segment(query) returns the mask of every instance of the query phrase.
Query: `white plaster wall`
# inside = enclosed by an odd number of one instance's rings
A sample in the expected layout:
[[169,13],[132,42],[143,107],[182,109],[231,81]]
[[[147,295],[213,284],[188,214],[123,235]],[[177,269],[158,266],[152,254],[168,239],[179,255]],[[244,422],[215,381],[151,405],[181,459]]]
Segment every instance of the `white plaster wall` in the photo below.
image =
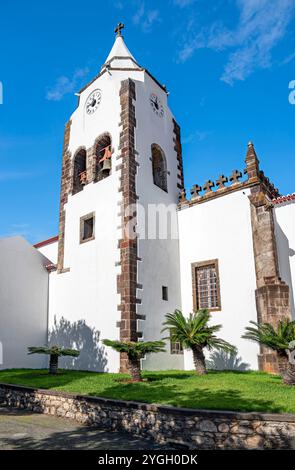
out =
[[294,201],[290,201],[275,206],[275,230],[277,245],[280,275],[283,281],[284,281],[290,286],[290,298],[292,317],[295,318],[294,295],[295,297],[295,205]]
[[[222,310],[212,313],[212,324],[222,324],[221,337],[235,345],[238,349],[238,355],[253,369],[258,369],[257,355],[259,346],[241,338],[245,328],[250,320],[257,321],[255,298],[256,281],[253,248],[250,212],[250,206],[248,198],[249,190],[235,192],[180,211],[179,216],[182,310],[185,315],[193,310],[191,263],[215,259],[219,260],[219,268]],[[185,369],[193,368],[191,353],[185,352]]]
[[[138,307],[138,313],[146,316],[145,320],[139,321],[139,330],[143,332],[143,340],[150,340],[160,339],[168,333],[161,334],[162,325],[166,313],[173,311],[181,306],[178,231],[176,205],[178,201],[177,176],[177,155],[174,149],[173,116],[168,106],[166,93],[145,73],[144,82],[136,82],[136,132],[135,147],[139,154],[137,160],[139,164],[136,185],[139,198],[139,225],[138,229],[142,238],[144,234],[143,225],[145,225],[145,239],[140,238],[138,244],[138,254],[142,260],[138,265],[138,282],[143,285],[143,289],[138,291],[138,297],[142,299],[142,303]],[[163,150],[167,159],[168,181],[168,194],[153,184],[151,153],[151,147],[153,143],[158,144]],[[165,210],[161,213],[161,205],[165,208],[170,207],[172,215],[172,223],[170,233],[163,239],[148,239],[148,229],[154,221],[146,216],[151,205],[158,206],[161,221],[164,227]],[[167,353],[147,356],[143,363],[144,369],[183,369],[183,355],[170,355],[170,343],[167,342]],[[164,108],[164,118],[157,116],[150,105],[150,93],[155,93],[160,98]],[[162,300],[162,286],[168,286],[168,301]],[[143,208],[145,212],[145,222],[141,214]]]
[[[119,173],[115,168],[120,162],[117,158],[120,152],[118,148],[121,129],[119,125],[121,108],[119,94],[122,80],[132,77],[143,80],[143,72],[112,72],[103,75],[96,80],[81,94],[79,106],[71,117],[72,121],[69,148],[73,156],[79,147],[89,148],[102,133],[111,133],[114,152],[112,158],[112,174],[104,180],[86,185],[82,191],[70,197],[66,206],[64,268],[70,268],[70,272],[61,274],[54,273],[50,274],[50,299],[49,306],[50,328],[53,327],[55,317],[59,323],[62,316],[71,322],[71,334],[75,337],[75,329],[79,320],[85,320],[85,330],[94,329],[100,332],[100,338],[119,339],[119,329],[116,323],[121,319],[117,307],[120,303],[120,297],[117,293],[117,276],[121,269],[114,264],[121,259],[117,241],[123,236],[118,228],[121,224],[120,209],[119,204],[122,199],[122,193],[118,191],[120,186]],[[84,347],[83,358],[76,361],[73,367],[117,372],[119,368],[119,354],[99,343],[102,357],[96,362],[91,357],[96,352],[88,351],[89,361],[85,358],[86,342],[81,341],[81,347]],[[80,217],[95,211],[95,240],[83,244],[79,244]],[[98,110],[89,117],[85,112],[85,102],[90,93],[98,87],[102,92],[102,99]]]
[[3,358],[0,364],[0,369],[15,368],[42,368],[47,366],[47,357],[40,355],[27,355],[27,346],[41,346],[47,344],[47,314],[48,292],[48,274],[43,265],[46,261],[40,253],[21,237],[13,237],[0,240],[0,256],[1,260],[0,269],[0,340],[2,344]]
[[39,248],[36,249],[45,256],[52,264],[56,264],[57,263],[58,245],[58,241],[54,242]]
[[[83,191],[70,197],[68,204],[65,206],[66,212],[65,249],[64,267],[70,268],[70,272],[61,274],[54,273],[50,274],[50,300],[49,304],[50,318],[50,328],[52,328],[55,316],[58,321],[63,317],[71,322],[73,340],[75,337],[75,322],[85,320],[87,327],[100,331],[100,338],[118,339],[118,329],[115,323],[120,320],[117,308],[119,297],[117,293],[116,278],[119,269],[114,264],[118,260],[116,228],[117,224],[117,191],[113,191],[113,176],[97,183],[88,185]],[[95,351],[89,353],[89,362],[83,361],[83,368],[88,369],[112,371],[117,371],[119,366],[117,354],[110,349],[104,352],[103,357],[108,360],[108,364],[90,357]],[[95,212],[95,239],[80,245],[80,217],[91,212]],[[81,344],[87,349],[86,336]],[[87,335],[86,328],[83,334]],[[103,344],[99,347],[104,350]]]

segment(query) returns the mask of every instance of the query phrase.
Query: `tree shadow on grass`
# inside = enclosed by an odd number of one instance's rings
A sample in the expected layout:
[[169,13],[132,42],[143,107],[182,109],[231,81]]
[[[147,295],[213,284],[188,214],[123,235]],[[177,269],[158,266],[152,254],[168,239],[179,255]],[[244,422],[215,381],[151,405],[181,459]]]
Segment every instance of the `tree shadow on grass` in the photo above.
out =
[[[106,398],[119,397],[123,400],[140,401],[138,402],[168,405],[178,407],[201,409],[242,411],[271,412],[276,413],[283,412],[279,405],[273,400],[262,398],[254,398],[254,392],[247,398],[245,397],[246,391],[242,392],[237,389],[226,389],[216,390],[209,388],[198,387],[197,382],[194,390],[182,390],[182,387],[177,387],[177,384],[166,383],[161,380],[148,383],[130,383],[126,384],[118,383],[104,389],[99,395]],[[90,394],[95,397],[95,392]]]
[[9,370],[3,371],[1,375],[1,382],[14,385],[28,387],[35,389],[58,389],[74,382],[83,379],[87,380],[91,376],[100,376],[102,373],[88,371],[66,370],[59,370],[56,375],[50,375],[47,369],[41,370],[31,369],[27,369]]
[[175,373],[165,373],[165,371],[161,372],[161,373],[146,371],[144,371],[142,375],[145,380],[146,378],[148,382],[159,381],[167,379],[178,379],[176,380],[188,379],[192,376],[192,372],[190,371],[186,372],[180,371],[175,371]]

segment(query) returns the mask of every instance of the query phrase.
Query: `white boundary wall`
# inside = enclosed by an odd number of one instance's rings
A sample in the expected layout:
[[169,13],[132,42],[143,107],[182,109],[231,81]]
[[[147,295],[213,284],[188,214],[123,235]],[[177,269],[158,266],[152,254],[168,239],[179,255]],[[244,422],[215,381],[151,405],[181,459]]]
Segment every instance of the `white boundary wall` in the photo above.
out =
[[2,344],[3,359],[0,369],[13,368],[38,368],[47,366],[47,357],[40,355],[27,355],[27,346],[41,346],[47,344],[47,315],[48,293],[48,273],[44,266],[48,262],[46,258],[21,237],[12,237],[0,240],[0,256],[1,260],[0,269],[0,340]]

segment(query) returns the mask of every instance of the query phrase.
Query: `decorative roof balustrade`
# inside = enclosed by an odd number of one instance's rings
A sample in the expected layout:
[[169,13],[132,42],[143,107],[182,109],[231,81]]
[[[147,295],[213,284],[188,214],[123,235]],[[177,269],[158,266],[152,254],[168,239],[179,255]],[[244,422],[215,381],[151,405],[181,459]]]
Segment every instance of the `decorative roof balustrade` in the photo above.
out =
[[179,209],[199,203],[224,195],[228,194],[234,191],[256,185],[261,185],[271,201],[280,197],[279,192],[266,176],[265,176],[263,171],[259,169],[259,161],[256,154],[253,143],[249,141],[246,159],[246,167],[243,172],[236,169],[232,171],[231,175],[227,176],[221,174],[218,179],[214,181],[209,179],[201,186],[198,184],[193,185],[190,191],[191,198],[187,199],[185,190],[181,191],[179,199]]

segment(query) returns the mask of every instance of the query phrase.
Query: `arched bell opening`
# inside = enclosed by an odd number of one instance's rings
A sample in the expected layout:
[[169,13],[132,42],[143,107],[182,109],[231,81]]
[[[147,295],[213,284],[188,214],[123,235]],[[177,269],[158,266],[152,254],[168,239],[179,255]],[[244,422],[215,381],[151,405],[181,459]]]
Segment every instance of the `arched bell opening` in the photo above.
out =
[[73,194],[75,194],[81,191],[86,183],[87,183],[86,160],[86,150],[84,149],[80,149],[76,154],[74,158],[73,180]]
[[159,145],[153,143],[151,147],[152,157],[152,164],[153,180],[154,184],[166,192],[168,191],[167,186],[167,165],[166,158],[164,152]]
[[95,177],[95,181],[99,181],[109,176],[111,172],[112,168],[112,144],[111,137],[109,134],[105,134],[99,138],[96,143],[96,147],[95,152],[96,158]]

